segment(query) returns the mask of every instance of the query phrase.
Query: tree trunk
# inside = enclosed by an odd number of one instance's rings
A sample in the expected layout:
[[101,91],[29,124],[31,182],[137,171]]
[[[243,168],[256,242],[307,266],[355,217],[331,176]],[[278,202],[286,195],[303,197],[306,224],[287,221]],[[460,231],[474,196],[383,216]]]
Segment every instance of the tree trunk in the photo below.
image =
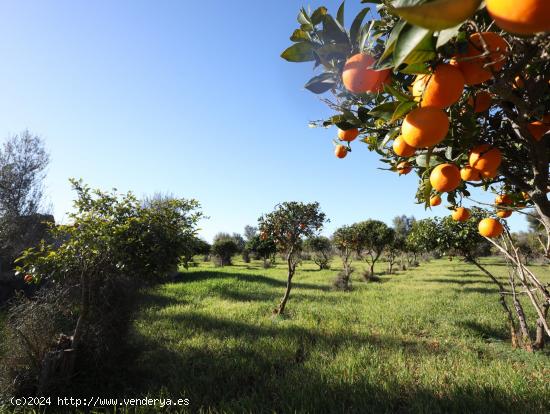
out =
[[287,302],[289,298],[292,285],[292,280],[295,270],[295,265],[292,261],[292,250],[287,256],[287,264],[288,268],[287,281],[285,293],[277,309],[277,314],[281,316],[284,312]]
[[[540,350],[544,348],[545,344],[545,335],[546,335],[543,323],[540,317],[537,321],[536,332],[536,337],[535,342],[533,345],[534,349]],[[543,312],[545,319],[547,316],[550,305],[547,303],[543,305]]]

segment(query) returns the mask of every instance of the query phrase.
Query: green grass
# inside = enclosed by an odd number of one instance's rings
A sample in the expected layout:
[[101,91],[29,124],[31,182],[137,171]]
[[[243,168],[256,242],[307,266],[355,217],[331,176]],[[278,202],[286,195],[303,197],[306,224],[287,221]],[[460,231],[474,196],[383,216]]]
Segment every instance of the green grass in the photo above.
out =
[[[550,412],[550,357],[548,353],[529,354],[511,349],[504,317],[493,285],[472,266],[443,258],[391,276],[383,275],[379,283],[361,283],[359,269],[354,274],[354,289],[350,293],[331,290],[331,282],[338,270],[338,261],[331,271],[316,271],[314,264],[306,263],[298,269],[285,318],[272,317],[271,312],[284,292],[285,274],[283,265],[264,271],[257,262],[250,265],[242,263],[222,269],[203,264],[182,274],[182,280],[144,292],[132,335],[135,350],[129,372],[124,374],[126,392],[135,395],[186,397],[191,400],[191,412],[320,412],[324,413],[353,412]],[[495,258],[486,261],[492,271],[504,276],[507,269]],[[550,280],[550,272],[539,267],[545,281]]]

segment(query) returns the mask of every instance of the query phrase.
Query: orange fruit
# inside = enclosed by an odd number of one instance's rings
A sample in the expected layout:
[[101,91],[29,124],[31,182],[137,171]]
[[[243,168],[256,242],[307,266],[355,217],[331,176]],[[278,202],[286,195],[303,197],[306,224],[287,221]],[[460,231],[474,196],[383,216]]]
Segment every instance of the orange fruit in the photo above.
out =
[[498,205],[511,205],[513,202],[512,198],[507,194],[500,194],[502,195],[498,195],[495,199],[495,204]]
[[512,214],[512,210],[497,209],[496,215],[500,218],[507,218],[511,216]]
[[482,173],[486,173],[487,174],[494,171],[495,175],[502,161],[502,156],[501,151],[497,148],[493,147],[488,144],[482,144],[477,146],[472,149],[469,155],[469,165],[476,170]]
[[335,153],[336,157],[341,158],[345,158],[348,152],[347,148],[345,146],[341,145],[336,145],[335,149]]
[[467,102],[473,109],[475,113],[479,113],[484,112],[490,108],[492,104],[492,98],[490,94],[486,91],[480,91],[474,96],[470,96]]
[[457,188],[460,184],[460,172],[458,167],[453,164],[446,163],[437,165],[432,171],[430,175],[430,182],[432,186],[436,191],[441,192],[447,192],[452,191]]
[[481,171],[480,174],[482,178],[483,179],[488,180],[493,179],[498,175],[498,171],[496,170],[488,170],[484,171]]
[[432,107],[417,108],[408,113],[403,122],[401,130],[401,136],[408,145],[417,148],[432,147],[443,141],[446,136],[449,129],[449,121],[448,117],[443,110]]
[[405,175],[409,173],[412,169],[412,165],[408,162],[402,162],[397,165],[397,170],[400,176],[401,175]]
[[394,151],[396,155],[403,157],[410,157],[414,155],[416,150],[415,148],[410,146],[405,142],[401,136],[399,136],[394,140],[393,145],[393,151]]
[[379,92],[383,86],[383,84],[388,78],[390,74],[390,70],[382,70],[378,71],[370,68],[375,64],[376,60],[371,55],[359,53],[349,58],[345,63],[342,75],[342,80],[345,87],[348,91],[357,94],[369,92]]
[[438,206],[440,205],[442,201],[440,195],[435,195],[430,198],[430,206],[433,207]]
[[518,75],[514,78],[514,82],[512,85],[513,89],[522,89],[525,87],[525,83],[523,79],[520,75]]
[[[501,70],[505,63],[508,52],[508,45],[504,39],[499,35],[493,32],[483,32],[481,33],[474,33],[470,36],[468,46],[467,52],[456,56],[451,60],[450,64],[458,67],[462,73],[464,77],[466,85],[476,85],[493,78],[493,72],[497,72]],[[480,56],[484,51],[481,39],[485,40],[490,55],[482,57]]]
[[508,32],[525,35],[540,32],[550,31],[550,2],[547,0],[486,0],[486,7],[488,12],[491,17],[500,28]]
[[479,171],[476,170],[469,166],[464,166],[460,171],[460,175],[462,180],[465,181],[480,181],[481,177]]
[[528,124],[527,127],[532,136],[536,141],[540,141],[545,134],[550,130],[550,125],[544,123],[540,121],[535,121]]
[[28,274],[24,276],[24,282],[29,284],[33,282],[34,279],[32,275]]
[[448,64],[439,64],[431,74],[419,75],[413,83],[412,93],[415,100],[420,102],[420,107],[434,107],[442,109],[450,106],[459,100],[463,91],[465,82],[464,77],[458,68]]
[[462,207],[458,207],[453,211],[452,216],[453,220],[463,222],[468,220],[470,216],[470,211],[466,208]]
[[359,132],[357,128],[353,128],[353,129],[344,130],[338,129],[338,138],[343,141],[352,142],[359,134]]
[[504,230],[502,224],[498,220],[491,218],[486,218],[479,221],[478,227],[479,233],[483,236],[491,238],[497,237],[502,234],[503,230]]

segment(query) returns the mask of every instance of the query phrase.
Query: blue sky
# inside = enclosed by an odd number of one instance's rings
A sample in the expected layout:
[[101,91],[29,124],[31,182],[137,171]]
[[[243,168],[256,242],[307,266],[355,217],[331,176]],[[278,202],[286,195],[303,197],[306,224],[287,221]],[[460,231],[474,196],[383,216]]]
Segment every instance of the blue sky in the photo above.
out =
[[[241,232],[245,224],[255,224],[257,217],[279,202],[289,200],[318,201],[332,222],[326,228],[327,235],[339,225],[376,217],[390,223],[394,216],[404,214],[422,217],[448,213],[441,206],[432,213],[413,203],[418,178],[380,171],[378,157],[361,144],[344,160],[335,159],[331,142],[335,129],[309,129],[307,121],[329,116],[328,109],[302,86],[312,75],[312,64],[288,64],[278,56],[290,44],[288,37],[297,24],[295,18],[302,1],[146,1],[142,0],[50,1],[27,0],[0,3],[0,137],[6,137],[27,128],[45,139],[51,157],[46,190],[57,220],[64,220],[73,196],[67,178],[82,178],[87,184],[104,189],[132,190],[139,196],[159,191],[199,200],[210,219],[201,222],[201,233],[208,241],[218,231]],[[360,9],[360,0],[348,0],[348,21]],[[525,220],[515,214],[509,221],[515,231],[525,227]],[[334,13],[339,2],[308,3],[313,7],[325,4]]]

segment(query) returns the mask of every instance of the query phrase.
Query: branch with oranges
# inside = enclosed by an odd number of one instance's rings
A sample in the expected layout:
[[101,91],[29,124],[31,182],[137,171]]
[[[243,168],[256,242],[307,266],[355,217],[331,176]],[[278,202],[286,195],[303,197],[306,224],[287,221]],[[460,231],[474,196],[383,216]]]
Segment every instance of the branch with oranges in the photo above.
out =
[[543,0],[512,1],[508,0],[432,0],[364,1],[377,6],[366,7],[354,18],[348,31],[345,24],[345,4],[340,5],[335,18],[323,6],[311,12],[301,9],[297,19],[301,26],[290,36],[294,44],[283,52],[282,57],[291,62],[314,62],[317,74],[304,86],[315,94],[333,93],[334,101],[329,106],[338,113],[320,124],[325,127],[335,126],[339,129],[334,143],[336,158],[346,158],[357,141],[366,143],[369,149],[378,153],[388,169],[404,175],[415,171],[420,178],[416,200],[430,209],[440,205],[445,194],[454,220],[461,221],[469,219],[469,210],[462,206],[462,199],[470,196],[469,187],[479,187],[495,193],[494,215],[479,221],[479,233],[491,239],[504,233],[503,221],[516,210],[534,206],[546,229],[550,229],[550,203],[547,198],[549,147],[546,134],[550,129],[550,59],[545,48],[550,40],[550,2]]

